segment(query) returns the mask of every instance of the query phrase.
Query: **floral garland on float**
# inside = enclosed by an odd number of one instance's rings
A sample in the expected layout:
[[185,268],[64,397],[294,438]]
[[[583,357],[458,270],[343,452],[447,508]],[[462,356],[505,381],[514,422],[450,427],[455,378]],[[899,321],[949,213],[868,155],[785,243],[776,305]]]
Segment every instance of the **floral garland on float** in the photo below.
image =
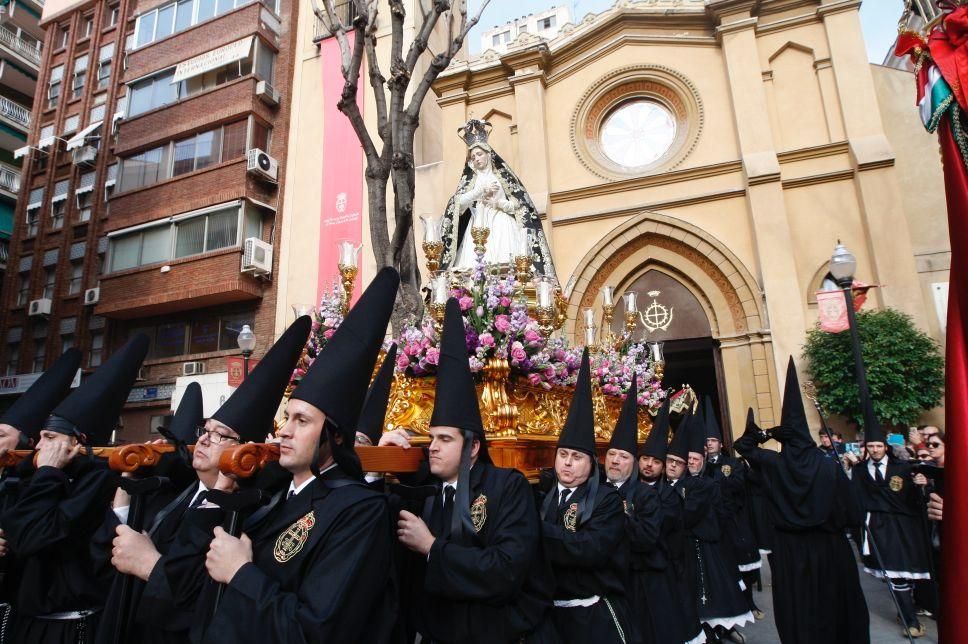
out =
[[[483,244],[478,245],[476,268],[469,273],[433,272],[423,317],[411,319],[393,340],[398,346],[394,384],[387,413],[387,430],[402,426],[419,435],[428,433],[444,305],[449,297],[457,298],[463,312],[469,367],[480,379],[481,410],[491,439],[524,436],[556,436],[566,417],[584,346],[573,346],[557,333],[565,321],[566,302],[558,285],[543,277],[532,281],[530,266],[516,260],[516,271],[483,263]],[[637,377],[641,440],[648,434],[652,417],[671,392],[661,386],[664,367],[662,344],[632,339],[636,326],[635,293],[625,293],[627,312],[623,334],[611,333],[613,303],[611,286],[603,289],[604,321],[599,335],[591,308],[583,311],[584,335],[591,352],[597,437],[604,441],[609,437],[634,373]],[[293,375],[293,385],[303,376],[341,323],[353,282],[345,279],[322,298],[315,312],[311,336]]]

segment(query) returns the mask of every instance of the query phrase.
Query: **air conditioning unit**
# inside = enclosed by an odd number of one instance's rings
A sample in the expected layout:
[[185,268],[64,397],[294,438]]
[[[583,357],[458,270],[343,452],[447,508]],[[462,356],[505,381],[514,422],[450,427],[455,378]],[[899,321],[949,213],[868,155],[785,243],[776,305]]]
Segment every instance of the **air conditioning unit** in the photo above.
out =
[[79,165],[90,166],[95,164],[97,156],[98,150],[96,147],[89,145],[85,145],[72,150],[72,160],[75,165]]
[[42,299],[32,300],[29,305],[29,316],[50,316],[52,300],[48,298],[40,298]]
[[274,107],[279,105],[281,98],[279,92],[273,88],[273,86],[266,81],[262,80],[257,83],[256,88],[256,96],[266,104]]
[[260,149],[254,148],[247,151],[247,172],[254,175],[273,182],[277,182],[278,178],[278,162],[272,157]]
[[270,244],[256,237],[251,237],[244,240],[241,272],[259,275],[267,275],[271,273],[273,248]]
[[183,376],[193,376],[205,373],[205,363],[198,361],[194,362],[189,362],[183,363]]
[[95,287],[86,290],[84,296],[84,305],[96,305],[99,301],[100,291],[99,287]]

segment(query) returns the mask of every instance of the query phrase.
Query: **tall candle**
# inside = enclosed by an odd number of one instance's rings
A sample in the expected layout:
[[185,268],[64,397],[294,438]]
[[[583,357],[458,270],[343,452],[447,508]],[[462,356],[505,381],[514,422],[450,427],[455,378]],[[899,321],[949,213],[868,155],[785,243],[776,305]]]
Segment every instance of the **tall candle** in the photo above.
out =
[[430,216],[423,216],[421,219],[424,225],[424,242],[432,243],[441,241],[441,224],[440,219]]
[[338,260],[338,264],[349,267],[357,267],[358,263],[357,262],[358,254],[362,248],[362,245],[358,246],[354,246],[354,242],[347,240],[341,240],[337,242],[339,259]]
[[432,279],[433,303],[440,304],[446,303],[449,295],[447,274],[441,274]]
[[583,311],[584,319],[585,328],[594,326],[594,312],[592,308],[585,308]]
[[537,295],[538,305],[541,307],[552,307],[553,289],[553,284],[546,279],[543,279],[537,283]]
[[591,346],[595,345],[596,328],[592,325],[593,326],[585,326],[585,346]]
[[614,286],[606,286],[601,289],[603,301],[603,305],[610,306],[614,304],[613,298],[614,290]]
[[635,291],[629,291],[624,294],[626,312],[637,312],[637,305],[636,301],[637,295]]

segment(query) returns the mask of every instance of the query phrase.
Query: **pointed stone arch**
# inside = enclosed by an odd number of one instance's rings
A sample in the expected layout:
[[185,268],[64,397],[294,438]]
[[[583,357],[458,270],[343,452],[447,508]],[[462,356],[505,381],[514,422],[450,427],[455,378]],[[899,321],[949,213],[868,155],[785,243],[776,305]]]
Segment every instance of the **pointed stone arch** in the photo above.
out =
[[741,433],[747,405],[757,409],[759,422],[765,424],[778,422],[779,398],[771,338],[763,295],[755,276],[730,249],[713,235],[680,219],[652,211],[643,211],[617,226],[603,237],[580,261],[572,277],[574,286],[569,295],[569,320],[564,330],[576,343],[582,341],[577,323],[582,308],[600,309],[600,288],[606,285],[615,286],[617,294],[647,271],[658,270],[674,278],[696,296],[708,317],[712,335],[720,347],[731,425]]

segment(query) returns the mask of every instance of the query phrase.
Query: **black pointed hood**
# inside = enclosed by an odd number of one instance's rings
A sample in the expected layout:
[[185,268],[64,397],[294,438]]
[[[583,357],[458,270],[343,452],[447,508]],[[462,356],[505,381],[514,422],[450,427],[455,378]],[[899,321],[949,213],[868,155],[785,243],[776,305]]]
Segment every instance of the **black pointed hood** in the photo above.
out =
[[24,438],[37,439],[44,422],[55,407],[67,396],[81,361],[81,352],[72,348],[64,352],[0,417],[0,423],[7,424],[19,430]]
[[385,424],[385,418],[392,386],[397,352],[397,346],[394,342],[386,353],[378,373],[369,388],[365,397],[356,430],[363,433],[370,439],[372,445],[377,445],[383,432]]
[[756,424],[754,414],[752,407],[748,407],[745,425],[745,432],[751,432],[758,433],[761,431],[760,427]]
[[464,322],[457,299],[451,298],[447,301],[440,346],[440,353],[438,363],[434,406],[430,422],[430,426],[450,426],[474,433],[482,442],[482,450],[485,436],[476,390],[470,369],[466,345]]
[[688,425],[687,444],[689,452],[705,455],[706,433],[704,419],[696,413],[688,418]]
[[704,396],[704,411],[703,416],[705,432],[703,437],[707,439],[711,438],[722,441],[722,434],[721,429],[715,415],[711,396]]
[[587,347],[583,351],[581,364],[567,418],[559,436],[557,447],[571,449],[583,452],[591,456],[593,461],[597,461],[594,431],[594,418],[590,371],[589,353]]
[[373,368],[384,339],[398,290],[400,278],[395,269],[387,267],[380,270],[348,313],[293,392],[290,398],[302,400],[320,409],[352,444]]
[[656,416],[649,434],[638,453],[639,456],[649,456],[664,461],[666,457],[668,448],[668,437],[670,426],[670,399],[666,398],[659,410]]
[[197,438],[196,433],[197,428],[204,423],[202,390],[198,382],[191,382],[185,390],[178,407],[166,431],[170,440],[174,442],[189,445],[194,444]]
[[273,421],[284,393],[291,379],[293,370],[305,346],[311,327],[310,316],[300,316],[278,339],[237,388],[211,418],[235,430],[241,438],[240,442],[262,442],[268,434],[273,432]]
[[864,425],[864,443],[879,442],[886,443],[887,439],[885,433],[878,420],[875,412],[873,408],[873,403],[869,396],[867,400],[862,400],[862,406]]
[[667,456],[675,456],[685,460],[688,458],[689,446],[689,438],[692,413],[690,408],[682,418],[667,448]]
[[815,447],[807,422],[800,386],[795,364],[791,356],[788,363],[782,407],[780,425],[772,430],[771,435],[786,447]]
[[45,423],[45,428],[67,434],[84,435],[86,445],[106,445],[118,419],[149,348],[149,340],[144,334],[138,333],[112,355],[74,391],[56,407]]
[[615,426],[609,445],[609,449],[618,449],[626,451],[634,457],[638,451],[638,427],[637,374],[633,374],[632,381]]

